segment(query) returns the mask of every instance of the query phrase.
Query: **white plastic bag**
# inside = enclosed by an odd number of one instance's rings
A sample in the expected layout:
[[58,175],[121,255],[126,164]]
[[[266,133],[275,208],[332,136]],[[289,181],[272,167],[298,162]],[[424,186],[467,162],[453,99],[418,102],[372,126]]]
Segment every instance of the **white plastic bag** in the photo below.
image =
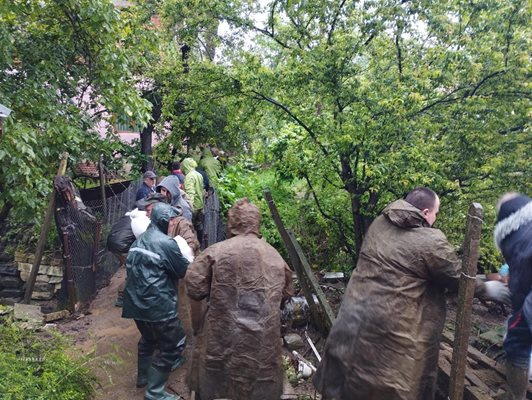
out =
[[131,227],[134,234],[137,239],[141,234],[145,232],[150,223],[150,219],[147,216],[145,211],[138,210],[138,208],[131,211],[126,213],[131,219]]
[[189,262],[193,262],[194,258],[193,251],[184,238],[179,235],[177,235],[174,239],[178,245],[182,254]]

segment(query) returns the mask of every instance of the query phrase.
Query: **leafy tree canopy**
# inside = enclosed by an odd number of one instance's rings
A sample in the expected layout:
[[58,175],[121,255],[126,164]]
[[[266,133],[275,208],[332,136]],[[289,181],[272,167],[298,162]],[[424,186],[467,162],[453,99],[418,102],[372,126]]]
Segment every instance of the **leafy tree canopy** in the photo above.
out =
[[43,204],[43,198],[51,189],[51,178],[57,169],[60,152],[69,151],[72,161],[84,158],[96,160],[102,153],[111,161],[115,152],[120,151],[123,145],[113,139],[109,124],[101,124],[102,130],[107,128],[108,138],[101,138],[94,129],[112,115],[126,115],[142,125],[148,121],[147,102],[140,97],[133,68],[143,56],[127,46],[131,29],[126,18],[107,0],[58,1],[0,0],[0,102],[13,110],[0,139],[0,207],[5,212],[14,205],[13,215],[29,217]]
[[[341,1],[333,3],[325,1],[250,2],[213,0],[206,2],[167,2],[177,37],[191,47],[195,57],[189,61],[190,72],[173,75],[172,86],[177,89],[194,128],[216,141],[215,120],[223,109],[226,120],[222,138],[237,138],[244,133],[286,179],[304,179],[322,217],[332,222],[342,248],[356,259],[366,229],[374,215],[387,203],[419,185],[429,186],[441,194],[444,206],[440,225],[455,239],[462,234],[464,212],[472,199],[486,204],[490,224],[495,198],[508,189],[530,192],[530,137],[528,111],[530,106],[529,65],[529,29],[525,2],[461,2],[448,0],[439,2]],[[203,56],[205,34],[215,22],[225,24],[232,34],[221,34],[215,38],[218,54],[214,62]]]

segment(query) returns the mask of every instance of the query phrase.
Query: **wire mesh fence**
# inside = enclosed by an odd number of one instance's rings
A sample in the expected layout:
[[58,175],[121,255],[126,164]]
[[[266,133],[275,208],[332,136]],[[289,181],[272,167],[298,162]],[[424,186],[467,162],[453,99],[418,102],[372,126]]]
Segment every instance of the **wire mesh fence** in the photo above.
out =
[[[78,191],[73,183],[68,178],[68,183],[63,183],[63,188],[57,191],[56,199],[57,205],[55,214],[57,227],[62,241],[68,240],[68,247],[69,254],[64,255],[70,259],[71,267],[77,301],[84,303],[90,301],[98,289],[106,285],[111,277],[121,265],[118,259],[106,247],[106,240],[111,227],[128,212],[135,208],[135,197],[142,180],[122,182],[106,186],[105,191],[105,200],[100,188],[95,188]],[[225,238],[225,229],[219,212],[220,208],[219,198],[213,189],[206,198],[204,212],[204,236],[202,242],[204,248]],[[60,296],[67,298],[67,283],[65,281]]]

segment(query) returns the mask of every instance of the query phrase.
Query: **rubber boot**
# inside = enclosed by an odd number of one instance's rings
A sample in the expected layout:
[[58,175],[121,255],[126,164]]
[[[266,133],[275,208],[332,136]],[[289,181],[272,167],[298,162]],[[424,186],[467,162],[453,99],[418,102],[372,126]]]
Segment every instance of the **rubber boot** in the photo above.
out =
[[149,369],[148,378],[148,382],[146,390],[144,396],[144,400],[182,400],[181,396],[176,396],[167,392],[164,390],[169,376],[169,373],[161,371],[152,366]]
[[506,376],[508,385],[507,400],[525,400],[529,381],[528,376],[528,369],[524,369],[513,366],[511,363],[507,363],[506,368]]
[[152,362],[152,357],[150,356],[148,357],[139,357],[138,359],[137,370],[137,379],[136,386],[137,388],[141,388],[147,385],[148,381],[148,372]]
[[171,369],[172,372],[182,365],[186,360],[186,358],[181,356],[180,356],[176,362],[173,365]]
[[118,294],[115,303],[115,307],[119,307],[122,308],[123,306],[123,292],[118,292]]

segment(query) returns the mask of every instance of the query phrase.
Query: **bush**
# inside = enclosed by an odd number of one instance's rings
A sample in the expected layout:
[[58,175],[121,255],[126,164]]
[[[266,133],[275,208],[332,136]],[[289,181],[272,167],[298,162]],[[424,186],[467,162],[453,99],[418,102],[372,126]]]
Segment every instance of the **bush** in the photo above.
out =
[[90,399],[94,391],[95,378],[86,366],[88,361],[85,356],[75,360],[67,355],[68,344],[67,340],[58,333],[46,332],[36,332],[19,328],[11,324],[0,325],[0,390],[2,400],[23,400],[27,399],[38,400],[83,400]]

